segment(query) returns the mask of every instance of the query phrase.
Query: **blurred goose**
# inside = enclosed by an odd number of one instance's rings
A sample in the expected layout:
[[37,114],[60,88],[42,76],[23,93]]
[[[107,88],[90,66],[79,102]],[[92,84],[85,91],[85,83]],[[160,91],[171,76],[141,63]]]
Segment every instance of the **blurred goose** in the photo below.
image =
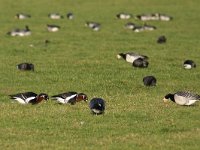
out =
[[194,61],[192,60],[188,60],[184,61],[184,64],[183,65],[185,69],[189,69],[196,68],[196,65]]
[[47,94],[43,93],[40,93],[38,96],[36,93],[32,92],[24,92],[26,93],[21,93],[10,95],[9,95],[11,99],[15,100],[22,104],[26,104],[30,103],[33,104],[37,104],[43,101],[44,100],[46,100],[46,102],[49,98]]
[[163,14],[159,14],[159,19],[162,21],[169,21],[173,19],[173,17]]
[[34,71],[34,65],[31,63],[22,63],[17,65],[17,69],[25,71],[30,71],[30,70]]
[[52,96],[52,99],[57,100],[59,103],[64,104],[71,103],[69,104],[73,105],[77,102],[82,101],[82,100],[86,102],[88,99],[87,95],[83,93],[71,92],[64,92],[66,93],[62,93],[57,95]]
[[50,13],[49,15],[48,13],[48,17],[51,19],[57,20],[58,19],[63,19],[64,17],[58,13]]
[[165,101],[163,102],[168,102],[166,101],[170,100],[174,102],[179,105],[188,105],[186,106],[192,105],[196,102],[200,100],[200,96],[199,95],[184,91],[180,91],[178,92],[177,92],[173,94],[170,93],[165,96],[163,100]]
[[138,19],[142,21],[156,20],[159,20],[159,14],[157,13],[155,14],[146,14],[138,15],[137,14],[136,19]]
[[147,68],[149,63],[148,62],[146,59],[142,58],[137,58],[139,59],[134,60],[132,66],[133,64],[133,67],[143,68]]
[[94,22],[86,22],[85,26],[86,26],[94,30],[95,31],[96,31],[100,30],[100,26],[102,26],[98,23]]
[[66,13],[68,14],[66,15],[69,20],[70,18],[70,20],[74,18],[74,17],[73,13],[69,12],[70,13]]
[[144,55],[141,55],[133,52],[130,52],[126,53],[119,53],[117,56],[118,59],[122,58],[127,61],[127,62],[132,63],[137,59],[140,58],[146,60],[148,59],[148,57]]
[[132,30],[137,26],[134,24],[135,23],[129,22],[125,24],[125,28],[128,29],[132,29]]
[[13,36],[22,36],[20,37],[24,36],[28,36],[31,35],[31,31],[28,26],[25,26],[25,29],[15,29],[7,33],[8,35]]
[[105,109],[105,101],[101,98],[94,98],[90,101],[89,105],[89,109],[90,108],[93,114],[99,115],[104,113]]
[[144,31],[144,28],[141,26],[135,26],[133,29],[134,32],[140,32]]
[[156,78],[153,76],[147,76],[143,78],[143,82],[145,86],[156,86],[156,82],[157,82]]
[[164,35],[160,36],[159,36],[157,40],[157,43],[162,44],[162,43],[166,43],[167,39]]
[[22,20],[24,19],[31,18],[31,15],[27,14],[19,13],[15,15],[15,18]]
[[56,32],[60,30],[60,26],[56,25],[51,25],[47,24],[47,30],[50,32]]
[[119,19],[129,19],[133,16],[131,14],[125,13],[120,13],[115,16]]
[[143,30],[150,31],[156,30],[156,27],[151,25],[144,24],[143,28],[145,29]]

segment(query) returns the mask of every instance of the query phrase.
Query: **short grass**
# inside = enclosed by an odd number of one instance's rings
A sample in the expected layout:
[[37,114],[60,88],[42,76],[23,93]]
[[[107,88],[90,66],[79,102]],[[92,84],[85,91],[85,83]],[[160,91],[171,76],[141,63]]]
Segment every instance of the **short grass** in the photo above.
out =
[[[191,150],[200,148],[200,104],[190,107],[182,107],[170,102],[167,108],[162,102],[163,96],[168,93],[180,90],[187,90],[200,93],[199,85],[200,72],[199,61],[200,51],[200,32],[199,28],[200,20],[200,6],[199,0],[142,0],[75,0],[42,0],[38,1],[26,0],[1,0],[0,5],[0,91],[0,149],[101,149],[186,149]],[[90,99],[94,97],[103,97],[106,101],[106,111],[104,115],[98,116],[91,115],[87,104],[83,102],[73,106],[67,105],[59,105],[55,102],[51,101],[34,106],[30,105],[26,106],[11,102],[7,95],[26,91],[45,92],[51,95],[69,91],[85,92]],[[161,22],[151,21],[147,23],[157,26],[158,30],[151,32],[136,33],[124,29],[123,25],[129,21],[117,20],[114,16],[120,12],[129,12],[135,14],[159,12],[169,14],[175,18],[170,22]],[[124,61],[115,59],[118,52],[134,51],[149,56],[150,66],[146,69],[136,69]],[[8,37],[5,32],[17,27],[22,28],[29,24],[33,34],[29,37]],[[75,14],[75,19],[70,21],[66,19],[53,21],[46,17],[49,12],[57,12],[64,14],[70,11]],[[148,88],[143,86],[142,78],[147,75],[153,75],[158,79],[157,87]],[[32,62],[35,66],[35,72],[19,72],[15,65],[22,62]],[[84,26],[85,21],[99,21],[102,25],[102,29],[98,32],[92,31]],[[197,68],[192,70],[184,70],[181,65],[185,59],[193,59],[197,64]],[[45,28],[48,23],[56,24],[62,27],[58,33],[48,33]],[[30,13],[33,18],[26,20],[14,20],[14,15],[20,12]],[[156,40],[159,35],[164,35],[169,39],[165,45],[157,45]],[[144,24],[140,21],[133,19],[129,20],[138,24]],[[44,40],[49,40],[50,44],[45,47]]]

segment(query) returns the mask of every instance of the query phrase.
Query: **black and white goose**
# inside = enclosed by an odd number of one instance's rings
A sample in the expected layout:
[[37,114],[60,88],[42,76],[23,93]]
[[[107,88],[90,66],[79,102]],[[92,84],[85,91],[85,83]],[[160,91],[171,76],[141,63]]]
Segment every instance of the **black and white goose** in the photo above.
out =
[[18,20],[23,20],[29,18],[31,18],[31,15],[22,13],[19,13],[15,15],[15,18],[20,19]]
[[173,94],[170,93],[165,96],[163,100],[164,102],[168,102],[166,101],[170,100],[174,102],[179,105],[187,105],[185,106],[193,105],[195,102],[200,101],[200,95],[191,93],[191,92],[184,91],[180,91],[178,92],[177,92]]
[[17,69],[24,71],[34,71],[34,65],[31,63],[21,63],[17,65]]
[[95,31],[99,31],[100,29],[100,25],[101,27],[100,23],[94,22],[88,22],[88,20],[85,24],[85,26],[89,27],[90,28]]
[[59,103],[64,104],[71,103],[69,104],[73,105],[77,102],[83,101],[82,100],[86,102],[88,99],[87,95],[83,93],[79,93],[71,91],[72,92],[67,92],[59,94],[52,96],[53,101],[54,100],[57,100]]
[[74,19],[74,14],[71,12],[70,12],[66,14],[66,17],[70,20]]
[[119,53],[117,56],[118,59],[122,58],[126,61],[130,63],[133,63],[136,59],[140,58],[144,60],[147,60],[149,58],[147,56],[138,54],[133,52],[130,52],[126,53]]
[[159,19],[162,21],[170,21],[174,18],[173,17],[163,14],[159,14]]
[[185,62],[184,60],[183,66],[185,69],[189,69],[196,68],[196,65],[194,61],[192,60],[186,60]]
[[90,101],[89,106],[90,110],[91,108],[92,114],[94,114],[99,115],[104,113],[105,109],[105,101],[101,98],[94,98]]
[[143,29],[144,27],[144,30],[148,31],[152,31],[157,29],[155,26],[144,24]]
[[119,19],[129,19],[133,16],[131,14],[127,13],[120,13],[115,16]]
[[64,17],[58,13],[50,13],[49,15],[48,13],[48,17],[51,19],[57,20],[58,19],[63,19]]
[[56,25],[53,25],[47,24],[47,30],[50,32],[56,32],[60,30],[60,26]]
[[144,30],[143,26],[137,26],[139,25],[135,26],[132,30],[135,32],[140,32],[144,31]]
[[33,104],[37,104],[43,101],[44,100],[46,100],[46,102],[49,98],[47,94],[43,93],[41,93],[37,95],[36,93],[32,92],[24,92],[26,93],[21,93],[10,95],[9,95],[11,99],[15,100],[16,101],[17,101],[22,104],[26,104],[30,103]]
[[157,40],[157,43],[162,44],[167,42],[167,38],[163,35],[161,36],[159,36]]
[[149,64],[149,63],[146,59],[142,58],[137,58],[139,59],[134,60],[132,65],[133,67],[142,68],[147,68]]
[[153,76],[146,76],[143,78],[143,82],[145,86],[156,86],[156,82],[157,82],[156,78]]
[[156,20],[159,20],[159,14],[157,13],[153,14],[144,14],[138,15],[137,14],[136,19],[138,19],[142,21]]
[[15,29],[7,33],[8,35],[13,36],[21,36],[19,37],[27,36],[31,35],[31,31],[28,26],[25,26],[25,29]]
[[136,26],[134,23],[130,22],[129,22],[127,23],[126,23],[124,27],[127,29],[129,29],[133,30]]

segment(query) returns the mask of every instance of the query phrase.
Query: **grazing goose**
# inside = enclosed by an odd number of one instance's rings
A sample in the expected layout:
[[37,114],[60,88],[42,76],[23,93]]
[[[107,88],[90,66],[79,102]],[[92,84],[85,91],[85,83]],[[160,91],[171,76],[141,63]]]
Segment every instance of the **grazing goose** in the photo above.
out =
[[153,14],[146,14],[138,15],[137,14],[136,19],[138,19],[142,21],[156,20],[159,20],[159,14],[157,13]]
[[122,58],[127,61],[127,62],[132,63],[137,59],[140,58],[146,60],[148,59],[148,57],[144,55],[141,55],[133,52],[130,52],[126,53],[119,53],[117,56],[118,59]]
[[58,13],[50,13],[49,15],[48,13],[48,17],[51,19],[57,20],[58,19],[63,19],[64,17]]
[[31,18],[31,15],[27,14],[19,13],[15,15],[15,18],[22,20],[24,19]]
[[140,58],[136,58],[138,59],[134,60],[132,66],[133,64],[133,67],[143,68],[147,68],[149,63],[148,62],[146,59]]
[[164,35],[160,36],[159,36],[157,40],[157,43],[162,44],[162,43],[166,43],[167,39]]
[[31,35],[31,31],[28,26],[25,26],[25,29],[15,29],[7,33],[8,35],[13,36],[22,36],[20,37],[24,36],[28,36]]
[[188,105],[193,105],[195,102],[200,100],[200,96],[196,94],[195,94],[188,92],[181,91],[177,92],[173,94],[170,93],[165,96],[163,100],[165,102],[167,102],[169,99],[179,105],[185,105],[190,106]]
[[96,31],[100,30],[100,26],[102,26],[98,23],[94,22],[86,22],[85,25],[86,26],[94,30],[95,31]]
[[59,103],[64,104],[71,103],[69,104],[73,105],[77,102],[82,101],[82,100],[86,102],[88,99],[87,95],[83,93],[71,92],[65,92],[67,93],[63,93],[56,95],[52,96],[52,99],[57,100]]
[[17,65],[17,69],[24,71],[30,71],[30,70],[34,71],[34,65],[31,63],[22,63]]
[[105,109],[105,101],[101,98],[94,98],[90,101],[89,106],[90,110],[91,108],[92,114],[94,114],[99,115],[104,113]]
[[186,60],[186,62],[185,60],[183,66],[185,69],[189,69],[196,68],[196,65],[194,61],[190,60]]
[[162,21],[169,21],[173,19],[173,17],[163,14],[159,14],[159,19]]
[[152,13],[154,14],[147,14],[137,15],[136,18],[137,19],[144,21],[156,20],[165,21],[169,21],[173,19],[173,18],[164,14],[156,13]]
[[145,29],[143,30],[150,31],[156,30],[156,27],[151,25],[144,24],[143,28]]
[[132,29],[132,30],[137,26],[134,24],[135,23],[129,22],[125,24],[125,28],[128,29]]
[[143,82],[145,86],[156,86],[156,82],[157,82],[156,78],[153,76],[147,76],[143,78]]
[[51,25],[47,24],[47,30],[50,32],[56,32],[60,30],[60,26],[56,25]]
[[131,14],[125,13],[120,13],[115,16],[119,19],[129,19],[133,16]]
[[24,92],[26,93],[21,93],[10,95],[9,95],[11,99],[15,100],[22,104],[26,104],[30,103],[33,104],[37,104],[43,101],[44,100],[48,100],[49,98],[47,94],[43,93],[40,93],[38,96],[36,93],[30,92]]
[[74,17],[73,13],[70,12],[66,14],[67,18],[70,20],[74,18]]
[[134,32],[140,32],[144,31],[144,30],[143,26],[135,26],[133,29]]

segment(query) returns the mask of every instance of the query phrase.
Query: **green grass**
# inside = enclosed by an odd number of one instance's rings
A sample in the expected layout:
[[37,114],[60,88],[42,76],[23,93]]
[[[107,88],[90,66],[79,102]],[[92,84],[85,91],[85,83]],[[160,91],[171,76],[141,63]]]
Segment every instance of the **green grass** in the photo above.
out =
[[[1,26],[0,31],[0,111],[0,149],[100,149],[182,149],[199,149],[200,145],[200,104],[190,107],[182,107],[170,102],[167,108],[163,103],[162,99],[165,94],[182,90],[187,90],[200,93],[199,84],[200,72],[199,61],[200,46],[199,42],[200,36],[199,26],[200,22],[199,0],[163,0],[159,1],[155,0],[138,1],[134,0],[83,0],[50,0],[33,1],[29,0],[1,0],[0,11]],[[94,97],[103,97],[106,101],[106,111],[104,115],[98,116],[91,115],[87,104],[83,102],[73,106],[69,105],[59,105],[55,102],[51,101],[34,106],[30,105],[26,106],[11,102],[7,95],[25,91],[44,92],[52,95],[67,91],[85,92],[90,99]],[[157,26],[158,30],[151,32],[135,33],[122,27],[127,21],[115,19],[115,15],[123,11],[135,14],[158,12],[167,13],[175,18],[170,22],[161,22],[151,21],[147,23]],[[115,59],[118,52],[134,51],[149,56],[150,66],[146,69],[136,69],[124,61]],[[28,24],[33,34],[29,37],[10,37],[5,34],[13,28],[18,27],[22,28]],[[52,21],[46,16],[51,12],[58,12],[64,15],[68,11],[74,12],[76,18],[70,21],[66,19]],[[21,72],[16,69],[15,65],[25,61],[35,63],[35,72]],[[157,87],[148,88],[143,86],[142,78],[147,75],[153,75],[158,79]],[[94,32],[84,26],[85,20],[101,22],[103,28],[98,32]],[[197,64],[197,68],[192,70],[184,70],[181,65],[185,59],[193,59]],[[61,31],[54,33],[48,33],[45,28],[47,23],[53,23],[62,26]],[[26,20],[14,20],[14,15],[20,12],[30,13],[33,18]],[[163,45],[157,45],[156,40],[159,35],[166,35],[168,42]],[[44,41],[48,39],[52,42],[46,47]],[[142,24],[140,21],[132,19],[130,21]]]

